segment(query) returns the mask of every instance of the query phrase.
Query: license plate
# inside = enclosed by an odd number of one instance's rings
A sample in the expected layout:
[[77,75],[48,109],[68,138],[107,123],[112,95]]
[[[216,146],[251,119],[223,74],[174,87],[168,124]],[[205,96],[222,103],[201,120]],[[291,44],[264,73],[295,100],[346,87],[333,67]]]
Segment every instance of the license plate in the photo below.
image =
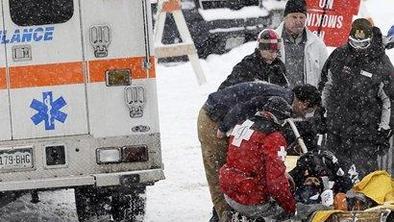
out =
[[0,170],[3,169],[18,169],[31,168],[33,167],[32,154],[32,149],[28,149],[5,150],[1,150],[0,153]]
[[236,36],[238,37],[231,37],[226,40],[226,42],[225,49],[228,50],[234,48],[243,44],[245,40],[245,38],[241,36]]

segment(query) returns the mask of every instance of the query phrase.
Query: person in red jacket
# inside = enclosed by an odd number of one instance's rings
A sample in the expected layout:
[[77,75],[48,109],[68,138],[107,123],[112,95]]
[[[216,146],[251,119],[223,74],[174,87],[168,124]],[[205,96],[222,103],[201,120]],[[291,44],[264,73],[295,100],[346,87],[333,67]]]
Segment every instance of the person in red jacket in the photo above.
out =
[[284,162],[286,155],[287,137],[281,127],[280,121],[290,117],[291,111],[291,107],[283,98],[274,96],[268,99],[268,103],[253,117],[240,124],[235,126],[229,139],[229,144],[227,152],[227,163],[219,170],[219,176],[220,186],[227,202],[234,210],[249,218],[271,218],[276,219],[283,218],[287,218],[295,214],[296,207],[296,203],[290,181],[292,181],[291,177],[286,173],[286,168]]

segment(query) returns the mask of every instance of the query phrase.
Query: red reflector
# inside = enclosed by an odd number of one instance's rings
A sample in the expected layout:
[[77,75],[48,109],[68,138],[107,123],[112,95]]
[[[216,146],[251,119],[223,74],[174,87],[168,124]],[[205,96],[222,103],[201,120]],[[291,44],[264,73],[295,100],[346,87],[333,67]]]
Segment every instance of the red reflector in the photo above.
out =
[[148,147],[144,145],[140,146],[128,146],[122,147],[122,161],[125,162],[141,162],[148,161]]

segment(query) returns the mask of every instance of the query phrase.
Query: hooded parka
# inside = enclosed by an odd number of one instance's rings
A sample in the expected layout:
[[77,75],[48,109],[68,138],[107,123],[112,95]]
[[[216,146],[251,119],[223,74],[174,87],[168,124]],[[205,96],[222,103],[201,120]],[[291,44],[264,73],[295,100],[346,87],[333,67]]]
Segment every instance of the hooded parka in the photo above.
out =
[[281,60],[277,58],[270,64],[266,63],[263,59],[260,53],[259,49],[255,49],[254,53],[247,56],[233,68],[232,73],[223,81],[219,87],[219,91],[225,88],[239,83],[252,81],[259,80],[268,82],[279,85],[284,87],[288,87],[288,83],[286,75],[286,71],[285,66]]
[[384,46],[375,40],[370,47],[364,50],[359,50],[355,49],[348,44],[334,50],[328,59],[322,71],[322,82],[318,85],[321,90],[324,86],[323,95],[323,102],[327,110],[327,122],[328,130],[332,133],[346,137],[352,137],[353,139],[375,141],[378,127],[381,121],[382,107],[382,102],[378,95],[381,86],[383,90],[392,99],[392,76],[394,73],[394,68],[384,50]]
[[379,30],[374,27],[372,42],[368,48],[362,49],[355,49],[349,43],[341,47],[334,50],[326,62],[322,72],[322,81],[319,85],[319,89],[323,90],[323,104],[327,110],[327,128],[328,132],[327,141],[327,148],[333,152],[343,164],[345,171],[354,183],[361,180],[363,176],[373,171],[378,169],[377,158],[377,154],[380,147],[381,135],[378,129],[384,124],[387,128],[390,121],[390,97],[393,98],[393,87],[392,80],[394,72],[394,68],[388,57],[385,53]]

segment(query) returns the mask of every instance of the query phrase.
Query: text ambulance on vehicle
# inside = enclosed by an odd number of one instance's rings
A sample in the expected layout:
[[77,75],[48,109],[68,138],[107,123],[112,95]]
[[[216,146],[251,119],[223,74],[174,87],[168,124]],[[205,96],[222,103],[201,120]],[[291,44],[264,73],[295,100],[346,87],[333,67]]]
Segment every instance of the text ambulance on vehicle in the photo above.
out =
[[155,72],[155,59],[152,54],[152,27],[149,0],[119,0],[115,1],[79,0],[3,0],[0,21],[0,186],[0,192],[33,191],[57,188],[75,188],[77,210],[80,222],[102,214],[111,216],[116,221],[124,220],[133,221],[144,216],[145,187],[164,178],[161,156]]

